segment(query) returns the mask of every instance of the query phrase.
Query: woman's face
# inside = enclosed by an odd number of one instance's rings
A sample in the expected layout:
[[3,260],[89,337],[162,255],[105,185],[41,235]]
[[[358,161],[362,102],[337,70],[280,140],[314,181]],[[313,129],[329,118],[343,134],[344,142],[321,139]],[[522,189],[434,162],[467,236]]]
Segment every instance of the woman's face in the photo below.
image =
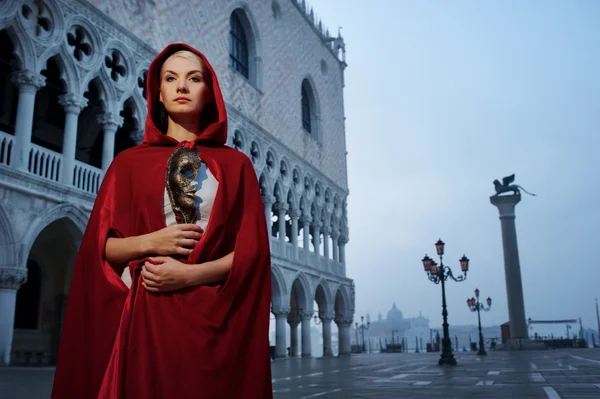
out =
[[164,105],[169,115],[173,118],[198,118],[204,107],[212,101],[212,90],[208,81],[208,77],[202,64],[195,60],[180,56],[171,56],[164,63],[161,69],[160,100]]

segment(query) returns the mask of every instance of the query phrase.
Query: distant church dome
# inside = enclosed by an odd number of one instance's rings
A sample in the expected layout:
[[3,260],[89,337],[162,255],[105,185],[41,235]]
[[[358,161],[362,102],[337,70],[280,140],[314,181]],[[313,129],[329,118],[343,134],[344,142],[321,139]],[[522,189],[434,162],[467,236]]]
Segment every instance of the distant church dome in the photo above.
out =
[[402,312],[398,309],[395,303],[394,303],[391,309],[388,311],[387,316],[387,321],[399,321],[403,320],[403,316]]

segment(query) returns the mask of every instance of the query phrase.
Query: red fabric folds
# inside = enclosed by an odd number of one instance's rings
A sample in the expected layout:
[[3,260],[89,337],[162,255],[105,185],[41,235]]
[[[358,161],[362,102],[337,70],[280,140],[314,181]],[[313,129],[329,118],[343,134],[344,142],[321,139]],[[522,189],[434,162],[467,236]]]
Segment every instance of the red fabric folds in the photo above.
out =
[[[201,53],[183,43],[167,46],[153,61],[148,74],[148,113],[144,143],[117,156],[105,176],[81,244],[72,279],[52,395],[53,399],[74,398],[83,399],[178,398],[272,398],[268,332],[271,283],[269,242],[261,195],[253,165],[246,155],[225,145],[227,126],[226,111],[215,73]],[[130,291],[103,257],[106,238],[111,234],[122,237],[142,235],[165,227],[162,205],[167,161],[174,149],[179,145],[195,146],[220,185],[205,233],[190,256],[182,261],[195,264],[217,259],[235,251],[231,272],[224,282],[210,286],[198,286],[167,294],[151,294],[141,285],[140,268],[146,257],[128,263],[134,280]],[[169,55],[180,49],[187,49],[201,56],[212,73],[215,108],[207,112],[207,126],[194,142],[180,143],[164,134],[155,124],[160,66]]]

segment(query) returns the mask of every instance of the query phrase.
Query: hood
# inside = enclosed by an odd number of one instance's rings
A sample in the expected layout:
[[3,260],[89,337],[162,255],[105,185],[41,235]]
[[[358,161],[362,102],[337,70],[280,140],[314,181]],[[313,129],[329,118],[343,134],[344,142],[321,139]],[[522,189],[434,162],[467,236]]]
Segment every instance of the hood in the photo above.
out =
[[165,60],[174,53],[181,50],[188,50],[200,56],[212,77],[213,103],[209,104],[203,111],[201,132],[196,139],[196,143],[207,145],[225,145],[227,137],[227,115],[223,98],[215,71],[202,53],[189,45],[182,43],[175,43],[169,45],[158,54],[150,65],[147,76],[147,97],[148,111],[146,119],[143,143],[151,145],[159,145],[174,146],[178,144],[177,140],[166,135],[166,127],[161,125],[159,111],[159,100],[160,70]]

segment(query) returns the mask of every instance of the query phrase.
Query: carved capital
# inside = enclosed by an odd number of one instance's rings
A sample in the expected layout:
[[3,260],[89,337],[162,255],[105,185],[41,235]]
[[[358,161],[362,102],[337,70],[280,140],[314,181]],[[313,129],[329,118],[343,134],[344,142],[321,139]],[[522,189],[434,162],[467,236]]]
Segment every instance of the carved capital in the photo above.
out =
[[277,202],[274,205],[274,210],[278,212],[284,212],[288,210],[289,208],[289,207],[287,203]]
[[302,215],[300,218],[300,222],[303,224],[310,224],[312,221],[312,219],[310,215]]
[[296,209],[292,209],[290,212],[290,218],[293,219],[298,219],[301,215],[300,211]]
[[68,93],[63,95],[58,98],[59,103],[64,107],[66,113],[79,114],[82,109],[88,105],[88,101],[85,97],[72,93]]
[[320,318],[322,322],[330,322],[335,319],[335,314],[330,313],[326,313],[324,314],[320,314],[319,317]]
[[281,317],[287,317],[290,311],[290,308],[273,308],[272,307],[271,312],[276,318]]
[[276,199],[274,196],[268,195],[264,195],[262,196],[263,204],[265,205],[269,205],[269,206],[275,203]]
[[353,322],[353,317],[337,315],[334,319],[336,324],[339,326],[337,327],[351,327]]
[[0,289],[11,289],[18,290],[22,284],[24,284],[27,280],[27,269],[20,268],[14,267],[2,267],[0,270]]
[[323,225],[320,221],[315,221],[314,223],[313,221],[311,225],[314,230],[315,231],[320,232],[323,230],[321,229]]
[[11,79],[15,85],[17,85],[21,90],[25,89],[26,90],[28,89],[34,92],[45,85],[46,79],[44,76],[30,71],[24,70],[22,71],[16,71],[11,74]]
[[119,115],[112,113],[105,113],[97,116],[97,122],[105,127],[105,128],[112,129],[116,132],[116,131],[123,123],[123,118]]
[[348,243],[349,241],[349,237],[345,234],[341,234],[339,238],[340,245],[344,245]]
[[299,318],[303,321],[311,320],[314,315],[314,312],[301,310],[298,313]]

